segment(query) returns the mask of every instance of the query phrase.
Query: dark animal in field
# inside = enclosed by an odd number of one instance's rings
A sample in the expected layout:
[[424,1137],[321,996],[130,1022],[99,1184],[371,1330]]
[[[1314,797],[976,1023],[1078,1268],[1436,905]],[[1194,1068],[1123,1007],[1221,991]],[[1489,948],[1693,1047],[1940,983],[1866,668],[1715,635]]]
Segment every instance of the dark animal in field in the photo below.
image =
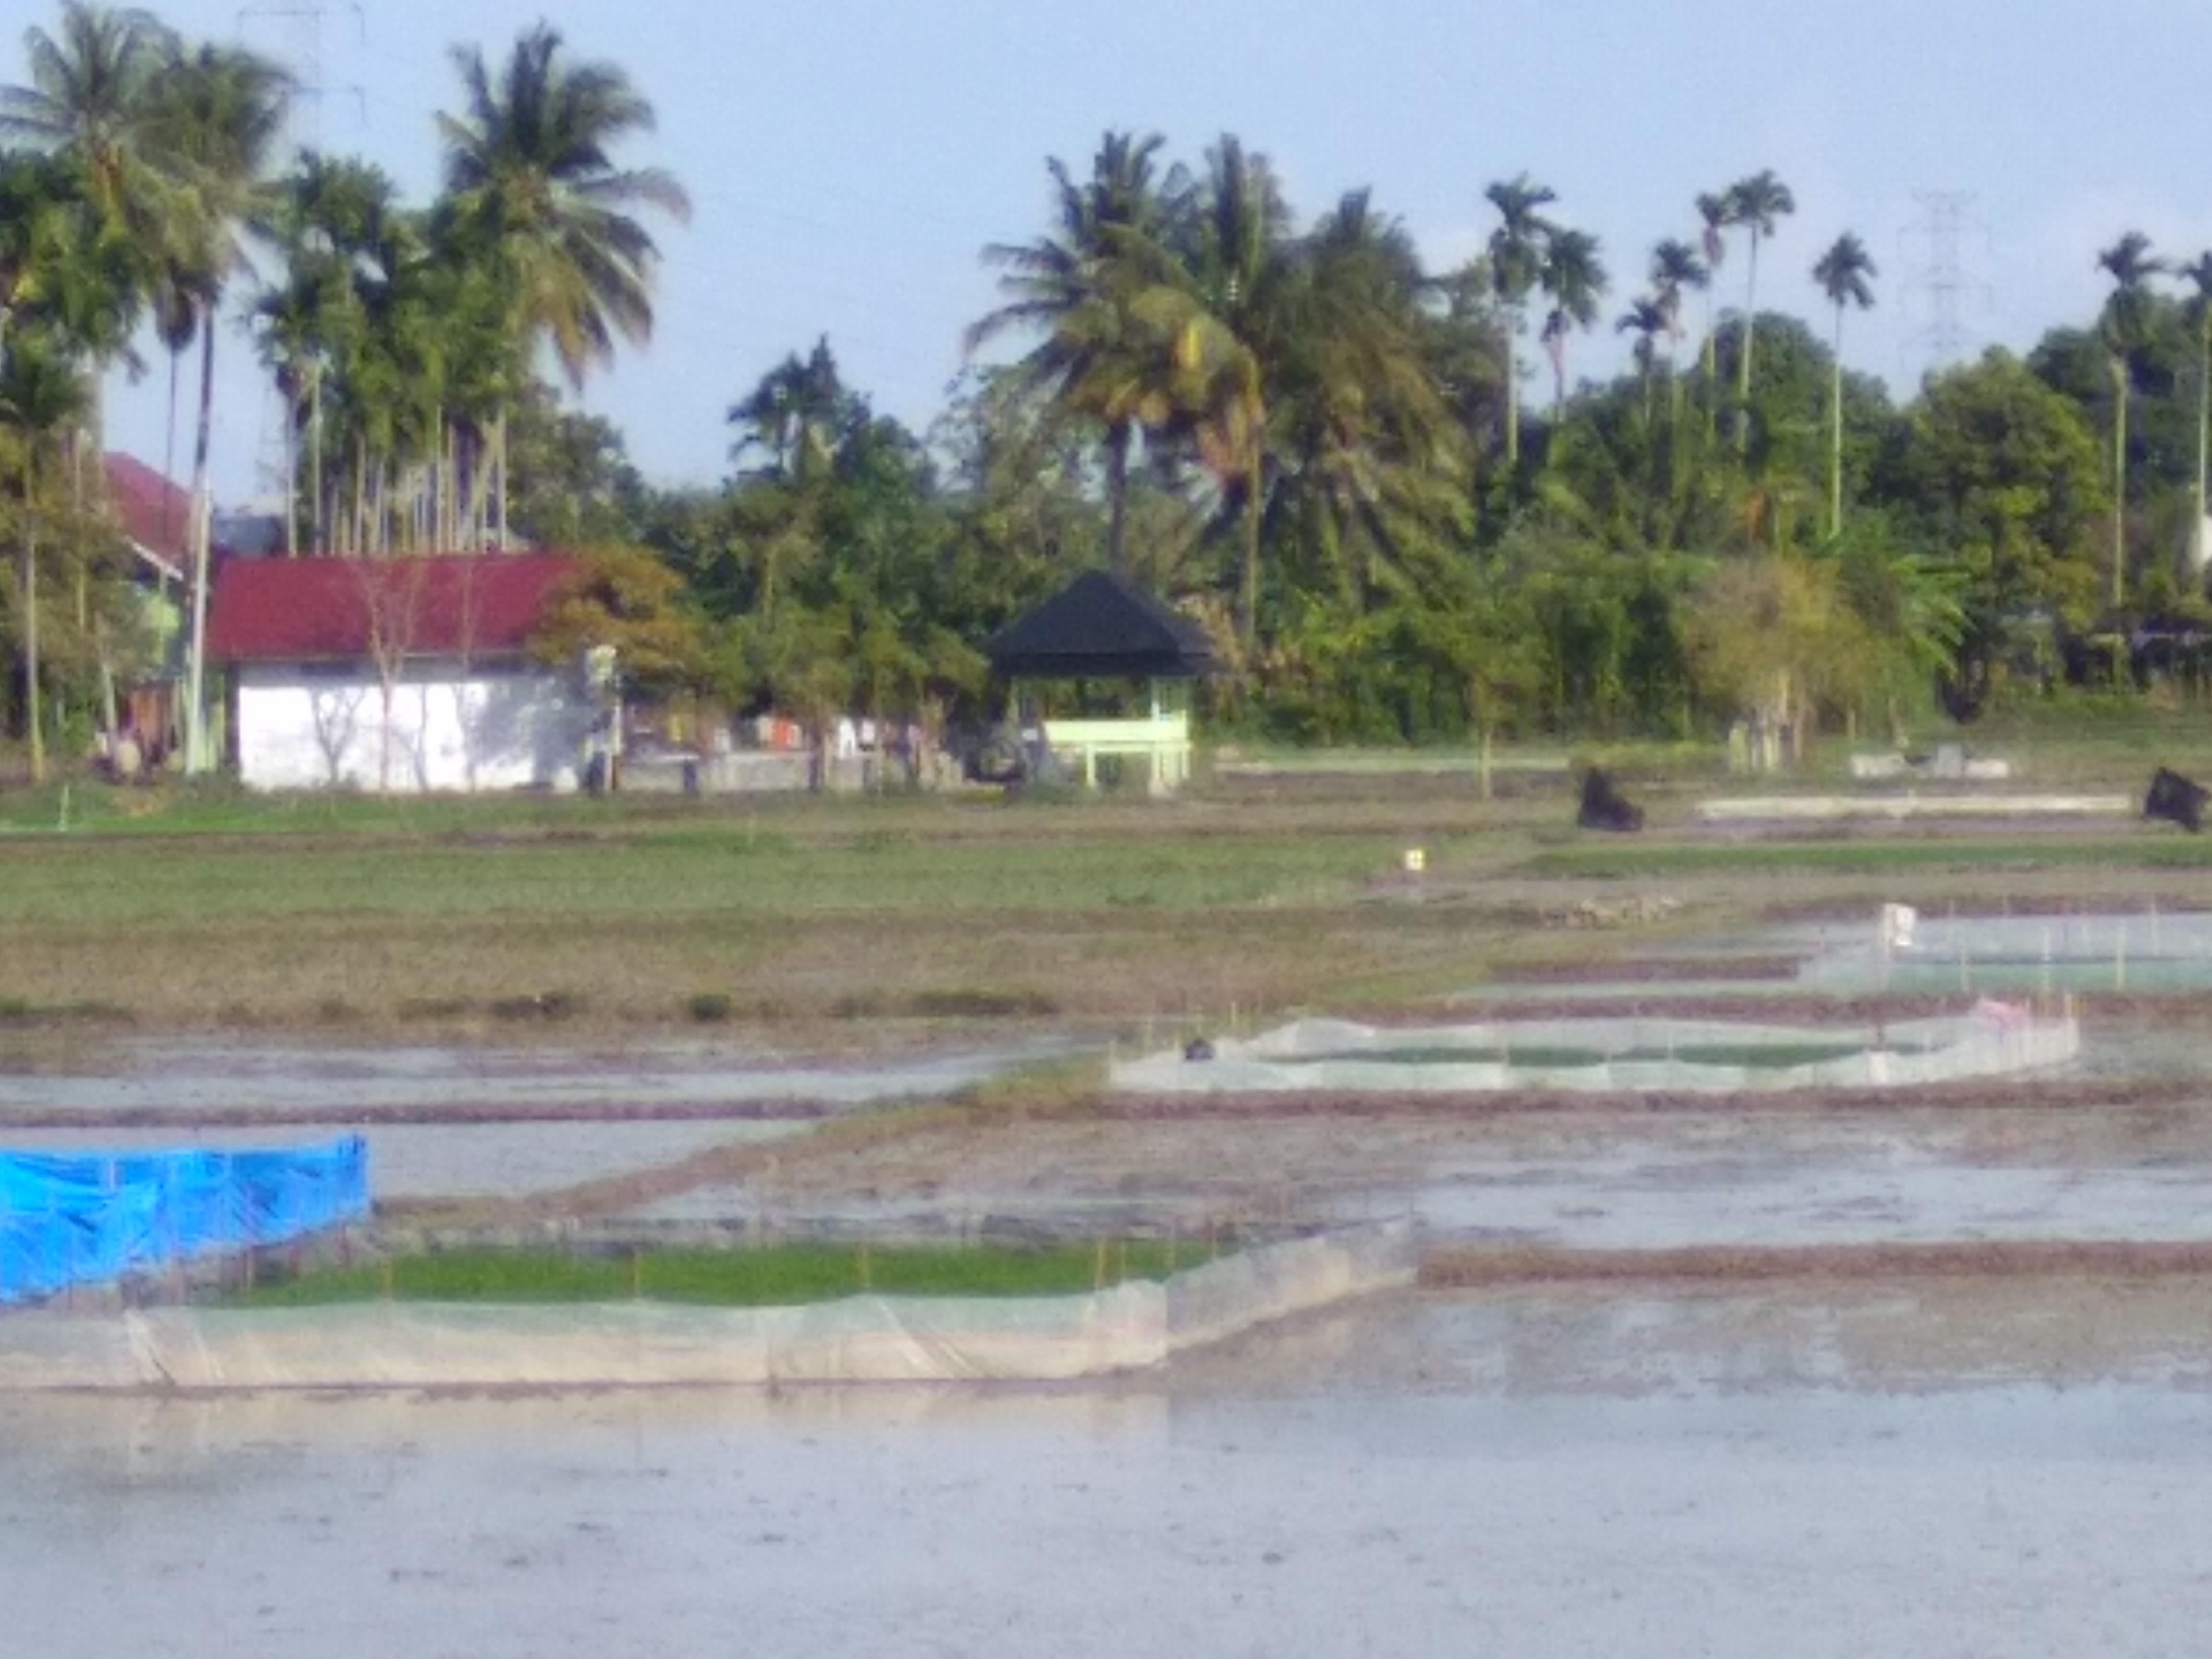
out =
[[1203,1037],[1198,1037],[1187,1043],[1183,1052],[1185,1060],[1188,1061],[1200,1061],[1211,1060],[1216,1057],[1216,1050],[1212,1042]]
[[2161,819],[2181,825],[2191,832],[2201,832],[2205,808],[2212,793],[2183,775],[2162,767],[2154,773],[2143,805],[2142,816],[2147,818]]
[[1621,832],[1638,831],[1643,826],[1643,810],[1620,794],[1603,771],[1592,767],[1584,775],[1577,822],[1580,828]]

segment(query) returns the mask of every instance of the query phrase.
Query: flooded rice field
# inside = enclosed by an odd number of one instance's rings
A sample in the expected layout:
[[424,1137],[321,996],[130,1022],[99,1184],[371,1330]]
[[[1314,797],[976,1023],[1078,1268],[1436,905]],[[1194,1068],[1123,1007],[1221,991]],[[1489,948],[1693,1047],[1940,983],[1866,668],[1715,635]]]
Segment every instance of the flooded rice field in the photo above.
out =
[[731,1043],[670,1042],[598,1048],[323,1045],[186,1039],[163,1043],[137,1041],[0,1062],[0,1145],[21,1152],[286,1146],[360,1132],[368,1139],[371,1191],[379,1201],[519,1197],[679,1162],[715,1147],[801,1135],[825,1117],[896,1099],[939,1097],[1066,1048],[1052,1040],[973,1050],[896,1053],[878,1057],[787,1055]]
[[1200,1654],[1802,1656],[2195,1653],[2212,1599],[2202,1543],[2212,1532],[2212,1312],[2198,1293],[2086,1283],[1993,1302],[1980,1286],[1848,1295],[1389,1297],[1261,1334],[1167,1373],[1070,1390],[874,1389],[520,1399],[0,1400],[0,1595],[25,1652],[221,1659],[237,1652],[307,1650],[326,1659],[716,1659],[735,1650],[820,1655],[1061,1653],[1121,1659]]
[[1885,924],[1878,907],[1861,916],[1784,922],[1671,943],[1662,960],[1629,956],[1579,965],[1572,972],[1502,979],[1466,988],[1456,1000],[1469,1003],[1595,1001],[1638,994],[1711,1000],[1730,997],[2059,997],[2067,994],[2172,994],[2212,990],[2212,912],[2146,905],[2117,912],[2073,908],[1999,915],[1916,913],[1903,931]]
[[701,1186],[641,1207],[640,1218],[699,1221],[803,1214],[927,1231],[933,1218],[1014,1216],[1067,1226],[1173,1225],[1188,1234],[1225,1218],[1352,1222],[1411,1216],[1438,1243],[1495,1242],[1587,1249],[1669,1249],[1694,1244],[1765,1247],[2045,1238],[2194,1240],[2212,1239],[2212,1137],[2196,1108],[2112,1103],[2051,1108],[1906,1106],[1828,1111],[1559,1108],[1492,1116],[1308,1116],[1260,1121],[1234,1118],[1001,1125],[980,1145],[931,1134],[853,1150],[826,1169],[797,1158],[743,1185]]
[[787,1138],[810,1131],[813,1120],[780,1119],[653,1121],[565,1121],[469,1124],[287,1125],[277,1132],[187,1127],[155,1129],[6,1131],[8,1150],[31,1152],[117,1152],[181,1149],[239,1150],[318,1143],[358,1132],[368,1141],[371,1190],[378,1201],[519,1197],[679,1161],[716,1146]]
[[145,1112],[240,1115],[309,1107],[342,1119],[349,1111],[398,1107],[423,1113],[607,1107],[641,1114],[659,1108],[743,1109],[793,1101],[854,1106],[894,1098],[944,1095],[1067,1049],[1068,1044],[1050,1039],[956,1050],[921,1050],[866,1057],[787,1054],[743,1043],[670,1040],[602,1047],[265,1043],[233,1039],[128,1039],[0,1058],[0,1125],[43,1112]]

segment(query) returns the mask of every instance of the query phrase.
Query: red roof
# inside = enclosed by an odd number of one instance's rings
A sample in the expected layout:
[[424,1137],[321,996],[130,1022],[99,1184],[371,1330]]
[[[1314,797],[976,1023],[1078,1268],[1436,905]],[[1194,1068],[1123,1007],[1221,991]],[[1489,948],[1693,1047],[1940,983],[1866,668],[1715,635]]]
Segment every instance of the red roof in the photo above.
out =
[[512,655],[522,651],[554,590],[580,567],[574,555],[537,553],[383,558],[337,557],[232,559],[222,565],[213,587],[208,653],[213,661],[345,660],[370,657],[385,645],[405,655]]
[[181,570],[188,564],[191,516],[191,493],[134,457],[112,452],[104,458],[109,499],[126,535],[139,546]]

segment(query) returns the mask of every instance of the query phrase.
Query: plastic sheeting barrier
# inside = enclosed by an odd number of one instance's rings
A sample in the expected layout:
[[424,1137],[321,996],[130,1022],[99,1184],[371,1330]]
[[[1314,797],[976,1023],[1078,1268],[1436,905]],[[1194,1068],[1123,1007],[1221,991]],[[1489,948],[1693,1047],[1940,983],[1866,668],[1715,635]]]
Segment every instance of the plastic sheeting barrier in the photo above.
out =
[[45,1310],[15,1316],[0,1350],[0,1389],[222,1390],[518,1387],[573,1388],[753,1385],[787,1382],[1058,1381],[1149,1369],[1195,1346],[1338,1300],[1413,1284],[1417,1252],[1410,1224],[1394,1223],[1255,1247],[1156,1283],[1133,1281],[1079,1296],[995,1298],[864,1296],[800,1307],[721,1308],[641,1302],[550,1305],[376,1303],[293,1309],[167,1307],[89,1316]]
[[[2072,1018],[2043,1018],[2013,1005],[1984,1001],[1968,1015],[1891,1021],[1858,1027],[1779,1025],[1686,1019],[1595,1018],[1385,1029],[1331,1019],[1302,1019],[1247,1040],[1215,1038],[1207,1058],[1171,1049],[1112,1066],[1111,1085],[1134,1093],[1225,1093],[1277,1091],[1716,1091],[1905,1087],[2022,1072],[2064,1063],[2080,1052],[2080,1026]],[[1701,1053],[1741,1050],[1747,1061],[1762,1048],[1787,1061],[1790,1051],[1847,1050],[1802,1063],[1720,1063],[1696,1057]]]
[[216,1253],[283,1243],[369,1213],[366,1142],[350,1136],[325,1146],[266,1151],[186,1151],[107,1156],[0,1152],[0,1305],[43,1299],[77,1285],[106,1284]]

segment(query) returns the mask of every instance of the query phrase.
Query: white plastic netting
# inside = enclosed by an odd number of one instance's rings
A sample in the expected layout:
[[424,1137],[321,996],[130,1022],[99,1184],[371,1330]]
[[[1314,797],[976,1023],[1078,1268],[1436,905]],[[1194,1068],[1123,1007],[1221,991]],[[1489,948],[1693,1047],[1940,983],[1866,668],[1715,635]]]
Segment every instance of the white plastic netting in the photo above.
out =
[[1112,1085],[1135,1093],[1489,1091],[1547,1088],[1595,1091],[1719,1091],[1907,1086],[2016,1073],[2064,1063],[2080,1051],[2080,1031],[2073,1018],[2042,1018],[2021,1006],[1984,1001],[1968,1014],[1840,1027],[1652,1018],[1494,1021],[1407,1028],[1383,1028],[1333,1019],[1302,1019],[1249,1039],[1222,1038],[1114,1064]]

